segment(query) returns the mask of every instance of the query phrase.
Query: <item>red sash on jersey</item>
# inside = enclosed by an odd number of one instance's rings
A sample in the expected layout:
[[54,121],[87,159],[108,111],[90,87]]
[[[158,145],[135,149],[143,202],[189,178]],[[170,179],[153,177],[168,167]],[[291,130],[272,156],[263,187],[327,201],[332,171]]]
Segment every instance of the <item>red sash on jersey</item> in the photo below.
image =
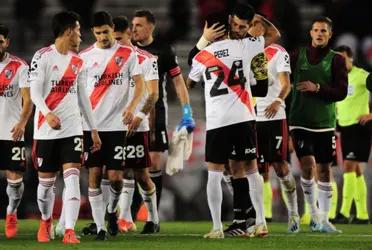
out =
[[15,61],[11,61],[5,66],[3,70],[0,74],[0,94],[1,96],[4,92],[7,86],[9,86],[15,76],[18,69],[22,64],[21,62]]
[[[110,81],[111,82],[116,79],[113,76],[120,72],[121,69],[124,65],[128,59],[132,51],[131,49],[123,47],[120,47],[115,53],[109,61],[102,75],[106,74],[110,76],[109,82]],[[95,87],[90,97],[90,100],[93,111],[97,105],[111,85],[112,84],[102,84],[102,81],[107,81],[107,79],[102,79],[98,82],[97,87]]]
[[[218,59],[212,54],[207,51],[203,50],[195,56],[195,59],[202,64],[207,67],[219,66],[223,71],[224,73],[224,78],[223,83],[230,89],[237,94],[237,95],[243,104],[247,107],[251,114],[252,113],[253,113],[251,102],[249,95],[247,91],[242,89],[240,85],[236,85],[230,86],[228,84],[228,79],[230,72],[230,68],[227,67],[223,62]],[[212,73],[218,76],[218,71],[215,71]]]
[[[68,91],[73,85],[79,72],[83,62],[79,57],[73,56],[72,56],[71,60],[66,69],[63,76],[62,77],[59,82],[67,81],[66,82],[70,84],[66,86],[64,86],[64,90],[63,92],[53,91],[59,86],[52,87],[52,88],[48,96],[46,97],[45,102],[49,109],[53,111],[63,99],[67,94],[70,91]],[[45,120],[45,117],[43,116],[41,112],[39,114],[38,127],[39,129]]]
[[280,49],[272,47],[268,47],[264,49],[265,54],[269,62],[272,58],[273,58],[278,51]]

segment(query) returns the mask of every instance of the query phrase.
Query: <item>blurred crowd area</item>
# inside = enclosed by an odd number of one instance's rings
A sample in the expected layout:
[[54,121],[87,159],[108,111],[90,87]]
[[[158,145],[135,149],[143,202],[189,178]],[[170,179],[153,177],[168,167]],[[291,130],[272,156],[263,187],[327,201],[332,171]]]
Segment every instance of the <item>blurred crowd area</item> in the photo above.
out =
[[[157,19],[156,35],[165,42],[173,44],[185,77],[188,73],[187,56],[190,49],[194,46],[201,34],[205,17],[214,12],[229,11],[236,2],[245,2],[251,4],[257,12],[263,14],[278,27],[282,35],[280,43],[289,51],[310,41],[309,33],[311,20],[315,17],[321,15],[329,16],[334,21],[334,34],[331,42],[332,46],[348,45],[352,48],[355,56],[354,61],[357,65],[372,71],[372,30],[369,0],[213,0],[54,0],[0,0],[0,22],[8,25],[11,29],[11,41],[10,52],[29,61],[36,50],[53,42],[50,21],[52,16],[57,12],[63,9],[75,10],[82,16],[82,35],[83,42],[81,49],[88,47],[94,40],[90,30],[90,17],[96,10],[106,10],[114,16],[123,15],[131,18],[135,10],[145,8],[153,11]],[[209,216],[205,190],[207,175],[204,159],[205,131],[205,122],[204,105],[201,86],[190,91],[190,95],[197,127],[194,133],[194,149],[190,160],[185,164],[183,172],[171,177],[166,175],[160,210],[160,219],[165,220],[208,220]],[[32,166],[29,154],[27,172],[25,176],[25,193],[17,215],[21,218],[30,218],[39,216],[36,200],[37,176],[36,172]],[[274,192],[273,201],[274,220],[284,221],[286,217],[286,210],[284,204],[281,200],[278,182],[273,173],[272,180]],[[171,134],[180,116],[180,108],[174,91],[169,87],[169,133]],[[86,218],[91,216],[89,203],[87,197],[87,172],[84,168],[81,175],[81,187],[82,193],[81,206],[81,217]],[[227,220],[232,218],[232,196],[224,185],[223,219]],[[0,174],[0,216],[4,217],[7,197],[5,192],[6,179]],[[59,214],[63,184],[60,177],[58,183],[55,216]],[[340,166],[335,166],[334,171],[335,178],[339,185],[339,192],[342,190],[342,172]],[[372,187],[372,171],[370,162],[365,169],[368,191]],[[296,157],[292,154],[292,165],[296,179],[299,180],[299,170]],[[30,121],[27,131],[26,140],[30,149],[32,138],[32,121]],[[303,205],[301,187],[298,185],[299,206],[301,211]],[[368,206],[372,208],[372,197],[370,197]]]

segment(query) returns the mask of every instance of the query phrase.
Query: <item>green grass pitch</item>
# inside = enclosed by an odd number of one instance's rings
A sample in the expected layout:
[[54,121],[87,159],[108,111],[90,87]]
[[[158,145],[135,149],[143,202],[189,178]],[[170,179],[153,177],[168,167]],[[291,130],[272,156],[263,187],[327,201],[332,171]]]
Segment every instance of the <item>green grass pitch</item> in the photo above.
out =
[[[202,235],[210,230],[211,222],[161,222],[161,233],[153,235],[141,235],[137,233],[131,233],[114,237],[110,237],[108,241],[100,242],[94,241],[93,236],[85,236],[81,238],[81,244],[77,245],[64,245],[59,238],[47,243],[41,244],[36,241],[36,233],[38,226],[38,221],[34,220],[19,220],[19,234],[16,239],[6,240],[4,234],[4,220],[0,220],[0,249],[25,249],[29,250],[36,249],[46,249],[50,250],[67,249],[119,249],[123,250],[142,249],[150,250],[163,249],[168,249],[177,250],[181,249],[198,250],[205,250],[256,249],[315,249],[319,250],[324,249],[372,249],[372,225],[339,225],[338,228],[342,230],[343,234],[332,234],[310,233],[308,226],[303,225],[300,233],[295,235],[286,233],[286,223],[275,223],[269,224],[269,236],[265,238],[228,238],[216,240],[208,239],[210,240],[203,239]],[[88,221],[79,221],[77,228],[78,233]],[[142,223],[138,223],[138,229],[141,230],[143,225]]]

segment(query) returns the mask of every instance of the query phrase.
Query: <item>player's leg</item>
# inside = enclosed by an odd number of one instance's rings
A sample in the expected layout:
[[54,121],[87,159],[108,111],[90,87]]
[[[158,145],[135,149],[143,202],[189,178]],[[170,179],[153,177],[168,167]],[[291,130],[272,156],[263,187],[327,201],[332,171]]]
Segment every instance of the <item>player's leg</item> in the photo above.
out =
[[159,219],[157,207],[156,187],[151,179],[147,168],[135,168],[134,170],[136,181],[138,182],[141,195],[148,212],[148,217],[146,223],[142,232],[142,234],[150,234],[159,232],[160,228],[159,225]]
[[221,219],[222,191],[221,183],[223,176],[223,172],[225,169],[225,165],[228,161],[229,154],[232,152],[232,147],[231,143],[229,139],[229,126],[226,127],[218,128],[216,129],[208,130],[206,136],[206,141],[205,152],[207,165],[208,169],[207,192],[207,200],[209,209],[211,214],[213,225],[212,230],[208,233],[204,235],[204,238],[224,238],[223,227]]
[[[135,179],[138,184],[138,190],[141,195],[148,212],[148,217],[145,225],[141,233],[144,234],[150,234],[159,232],[160,228],[157,204],[157,197],[156,186],[150,177],[149,170],[151,165],[151,161],[149,153],[149,132],[138,132],[134,135],[128,138],[127,142],[126,155],[126,168],[134,172]],[[129,230],[135,230],[135,224],[132,222],[130,225],[130,221],[126,221],[126,225]],[[127,205],[127,213],[130,220],[132,219],[129,211],[131,207]],[[134,192],[134,186],[131,191]]]
[[354,193],[354,197],[356,206],[356,219],[353,220],[352,223],[361,224],[369,224],[369,219],[367,207],[367,187],[363,173],[362,162],[368,162],[369,155],[370,151],[370,133],[369,129],[364,126],[358,125],[356,127],[357,133],[353,132],[354,138],[355,152],[357,159],[360,163],[356,167],[356,182],[355,187],[358,191]]
[[62,165],[63,172],[63,176],[65,187],[65,196],[64,200],[65,206],[65,233],[63,241],[66,244],[77,244],[81,242],[76,238],[75,229],[75,225],[77,221],[80,209],[80,179],[79,181],[81,163],[83,155],[83,136],[73,136],[59,140],[59,160]]
[[249,208],[247,200],[250,200],[249,194],[247,199],[247,195],[249,192],[249,186],[244,165],[240,164],[233,160],[229,160],[229,165],[232,176],[231,183],[232,181],[233,195],[233,213],[234,211],[233,223],[227,228],[224,231],[225,236],[245,236],[247,229],[247,212]]
[[323,132],[317,133],[314,137],[317,142],[315,145],[315,156],[318,163],[317,165],[318,189],[318,199],[319,211],[321,218],[321,223],[320,232],[333,233],[339,232],[329,221],[329,213],[331,205],[332,194],[331,173],[331,167],[334,153],[336,146],[335,134],[331,131],[329,132]]
[[135,189],[135,180],[133,170],[125,167],[124,172],[123,185],[122,192],[120,197],[119,204],[120,211],[118,221],[119,231],[123,233],[130,231],[136,231],[136,226],[133,221],[131,210],[131,207],[134,193]]
[[55,228],[55,233],[57,237],[62,237],[64,236],[65,226],[65,207],[64,203],[65,193],[65,188],[64,186],[62,193],[62,204],[60,216],[59,220]]
[[318,209],[316,203],[317,190],[316,181],[314,177],[314,172],[316,167],[316,163],[314,155],[313,134],[307,131],[299,129],[291,130],[294,148],[298,158],[299,158],[302,171],[301,178],[301,184],[303,191],[305,201],[309,204],[311,217],[310,222],[310,227],[312,231],[318,231],[320,227],[320,219],[318,213]]
[[152,180],[156,187],[157,202],[157,206],[159,210],[162,190],[162,170],[164,167],[166,162],[166,158],[165,151],[168,150],[168,142],[169,142],[165,123],[156,125],[155,132],[155,140],[150,142],[150,148],[151,166],[149,170],[150,176]]
[[369,224],[369,217],[367,207],[367,187],[363,173],[363,167],[359,164],[356,169],[356,182],[355,184],[357,192],[355,192],[355,196],[356,212],[357,212],[356,217],[352,222],[352,223],[357,224]]
[[24,189],[23,178],[23,174],[25,171],[25,151],[24,142],[17,142],[7,141],[3,140],[5,141],[0,141],[0,150],[1,154],[0,159],[0,170],[6,170],[7,185],[6,190],[9,202],[6,210],[5,231],[5,235],[7,239],[14,238],[17,234],[17,209],[21,201],[23,194]]
[[296,184],[295,180],[290,170],[286,161],[277,162],[273,163],[273,166],[277,175],[279,179],[281,188],[285,197],[288,214],[288,232],[295,233],[299,232],[300,227],[299,218],[297,199],[297,195]]
[[271,126],[272,135],[270,143],[271,148],[270,152],[266,158],[268,158],[269,162],[272,162],[273,167],[279,179],[282,192],[284,195],[285,202],[288,210],[288,232],[293,233],[299,232],[300,227],[298,210],[297,197],[296,183],[294,178],[289,168],[288,162],[288,129],[286,120],[279,120],[270,122]]
[[106,138],[104,133],[99,133],[101,138],[102,144],[101,150],[92,153],[90,150],[90,146],[93,144],[91,137],[90,132],[84,131],[84,155],[85,159],[84,163],[88,170],[88,197],[91,208],[93,220],[94,220],[95,224],[94,230],[90,230],[90,226],[83,229],[83,234],[96,234],[101,231],[107,232],[104,217],[105,219],[105,214],[106,208],[103,201],[103,195],[101,187],[102,173],[103,159],[103,155],[106,150]]
[[269,164],[264,164],[264,166],[262,167],[264,170],[265,171],[261,173],[264,182],[263,187],[263,194],[264,210],[265,218],[267,222],[271,222],[272,220],[272,200],[273,196],[271,184],[269,176]]
[[110,192],[110,181],[107,175],[107,167],[104,165],[102,168],[102,174],[100,187],[102,192],[102,197],[104,210],[105,212],[109,204]]
[[32,153],[33,161],[34,165],[38,172],[38,176],[39,182],[37,190],[37,201],[39,209],[41,213],[41,218],[37,235],[37,240],[40,242],[49,242],[51,237],[50,236],[51,232],[50,232],[52,221],[52,215],[54,203],[54,186],[56,178],[56,175],[59,169],[59,162],[57,150],[58,150],[57,145],[58,144],[57,140],[34,140]]
[[[107,168],[109,169],[107,170],[108,176],[109,181],[110,179],[110,192],[109,201],[107,209],[108,219],[108,232],[113,236],[117,235],[119,228],[118,230],[117,215],[117,207],[122,189],[123,185],[123,169],[120,170]],[[123,168],[122,165],[121,168]]]
[[129,145],[126,145],[126,131],[113,131],[111,132],[106,132],[107,137],[106,141],[107,153],[104,157],[104,165],[106,165],[107,175],[110,182],[110,192],[108,205],[107,209],[108,215],[108,231],[110,235],[114,236],[118,234],[119,230],[117,222],[117,204],[118,204],[123,185],[123,174],[125,163],[125,159],[131,156],[126,151]]

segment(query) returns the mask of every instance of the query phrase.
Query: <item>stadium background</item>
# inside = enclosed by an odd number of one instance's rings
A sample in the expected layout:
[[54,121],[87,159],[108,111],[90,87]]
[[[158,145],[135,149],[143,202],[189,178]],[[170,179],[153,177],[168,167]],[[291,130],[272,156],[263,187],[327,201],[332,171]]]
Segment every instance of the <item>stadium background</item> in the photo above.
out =
[[[215,11],[228,10],[237,1],[229,0],[76,0],[0,0],[0,22],[9,26],[11,30],[10,36],[11,40],[10,52],[29,61],[36,50],[52,42],[52,35],[50,27],[51,17],[58,11],[65,9],[76,10],[82,17],[82,50],[95,41],[89,29],[89,17],[95,10],[106,10],[114,16],[119,15],[125,15],[130,19],[135,10],[143,8],[150,9],[155,15],[157,19],[156,35],[174,46],[185,78],[189,70],[186,60],[189,50],[193,47],[201,33],[203,16]],[[309,41],[308,30],[312,18],[319,15],[327,15],[333,19],[335,27],[332,44],[346,44],[352,47],[356,55],[355,62],[368,70],[372,70],[372,27],[370,23],[368,0],[320,0],[316,1],[300,0],[252,0],[247,2],[254,6],[258,11],[266,15],[280,30],[282,34],[281,43],[290,51],[296,47]],[[197,127],[194,133],[194,149],[190,160],[185,163],[183,172],[171,177],[165,175],[165,181],[160,210],[160,220],[209,220],[209,212],[206,199],[205,189],[207,173],[204,161],[204,141],[205,123],[204,106],[201,87],[191,90],[190,95]],[[29,159],[25,180],[25,193],[18,214],[19,218],[35,218],[39,216],[36,200],[37,181],[36,174]],[[286,211],[280,196],[278,180],[272,174],[271,179],[274,191],[273,202],[274,220],[284,221],[286,217]],[[170,86],[169,91],[169,132],[171,133],[180,117],[180,107],[174,92]],[[90,217],[90,208],[87,197],[87,172],[83,169],[81,181],[82,198],[81,217]],[[223,220],[229,220],[232,216],[232,197],[224,184]],[[7,202],[6,189],[6,178],[0,173],[0,215],[4,218]],[[59,214],[61,199],[62,183],[60,179],[57,186],[57,193],[55,215]],[[369,191],[372,186],[372,162],[365,168],[365,175]],[[340,167],[334,167],[334,174],[341,194],[342,175]],[[299,168],[293,155],[293,163],[294,175],[299,179]],[[30,122],[28,127],[26,141],[30,143],[32,127]],[[302,192],[298,192],[300,210],[302,210]],[[372,207],[371,193],[369,193],[369,207]],[[297,191],[302,191],[299,185]]]

